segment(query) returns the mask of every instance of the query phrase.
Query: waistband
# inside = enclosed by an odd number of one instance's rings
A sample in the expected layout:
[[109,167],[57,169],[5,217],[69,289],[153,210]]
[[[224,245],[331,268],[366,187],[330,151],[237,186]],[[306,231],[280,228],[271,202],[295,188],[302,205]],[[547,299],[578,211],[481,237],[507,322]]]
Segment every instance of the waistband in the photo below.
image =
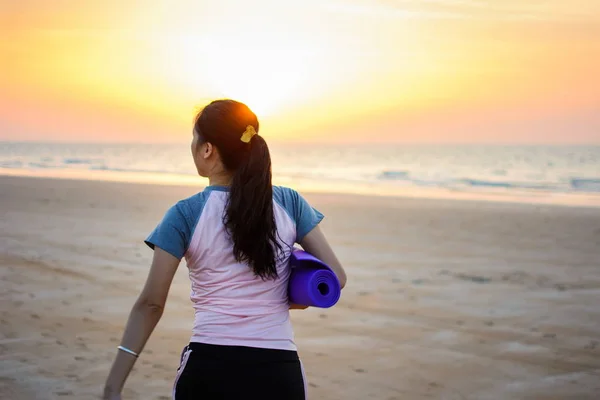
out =
[[234,361],[238,362],[242,361],[263,362],[298,361],[299,357],[297,351],[289,350],[274,349],[242,346],[220,345],[209,344],[194,342],[190,342],[184,349],[182,354],[191,349],[194,355],[206,359],[212,359],[224,361]]

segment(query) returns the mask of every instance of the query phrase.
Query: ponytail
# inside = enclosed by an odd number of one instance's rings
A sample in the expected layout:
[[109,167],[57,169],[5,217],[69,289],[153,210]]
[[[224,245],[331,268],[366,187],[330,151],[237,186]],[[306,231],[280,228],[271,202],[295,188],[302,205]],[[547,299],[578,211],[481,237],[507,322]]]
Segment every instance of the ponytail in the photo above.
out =
[[229,198],[226,209],[225,224],[232,238],[234,255],[238,262],[247,262],[256,275],[264,279],[273,279],[278,276],[276,266],[277,256],[276,252],[282,249],[276,239],[276,225],[273,210],[273,197],[271,163],[270,153],[266,142],[261,136],[255,135],[247,145],[250,147],[248,154],[235,171],[232,179]]
[[236,261],[247,263],[257,276],[265,280],[277,278],[277,260],[282,248],[277,239],[276,224],[273,209],[273,194],[270,152],[264,139],[257,134],[259,126],[257,117],[245,104],[231,100],[217,100],[208,105],[197,115],[194,128],[203,141],[211,142],[217,147],[225,168],[233,174],[223,221],[233,243],[233,251]]

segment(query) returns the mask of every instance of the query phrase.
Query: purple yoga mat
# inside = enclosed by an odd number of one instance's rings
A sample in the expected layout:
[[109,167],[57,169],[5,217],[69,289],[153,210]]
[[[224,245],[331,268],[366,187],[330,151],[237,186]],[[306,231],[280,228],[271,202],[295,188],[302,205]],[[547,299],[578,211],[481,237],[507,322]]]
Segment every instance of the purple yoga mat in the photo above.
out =
[[302,250],[294,250],[291,256],[291,262],[292,270],[289,282],[289,286],[288,290],[290,301],[297,304],[322,308],[329,308],[336,304],[340,297],[341,290],[339,281],[331,268],[317,258]]

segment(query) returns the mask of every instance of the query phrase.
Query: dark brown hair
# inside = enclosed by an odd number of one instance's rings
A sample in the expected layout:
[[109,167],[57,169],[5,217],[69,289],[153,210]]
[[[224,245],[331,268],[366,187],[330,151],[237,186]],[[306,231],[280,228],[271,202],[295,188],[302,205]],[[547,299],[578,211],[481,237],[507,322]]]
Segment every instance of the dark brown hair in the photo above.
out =
[[276,225],[273,210],[273,194],[270,152],[264,138],[255,134],[247,144],[240,139],[247,127],[252,126],[258,133],[259,125],[257,117],[245,104],[232,100],[218,100],[212,102],[198,113],[195,120],[194,129],[199,134],[200,143],[210,142],[217,148],[225,168],[232,173],[232,180],[224,217],[224,223],[232,239],[234,256],[238,262],[247,262],[257,276],[265,279],[277,277],[277,253],[282,249],[277,241]]

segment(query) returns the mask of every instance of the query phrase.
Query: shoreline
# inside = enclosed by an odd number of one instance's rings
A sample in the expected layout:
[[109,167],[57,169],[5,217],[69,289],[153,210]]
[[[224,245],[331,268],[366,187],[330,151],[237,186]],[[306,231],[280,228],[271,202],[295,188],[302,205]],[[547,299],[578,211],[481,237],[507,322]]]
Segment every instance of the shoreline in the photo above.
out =
[[[363,183],[349,183],[332,185],[326,182],[319,183],[288,179],[280,179],[273,177],[273,185],[290,186],[301,192],[319,194],[359,196],[379,198],[388,198],[482,202],[518,204],[524,205],[593,208],[600,208],[600,194],[586,193],[528,192],[524,191],[508,193],[501,190],[471,191],[461,191],[457,189],[389,187],[384,190],[379,187]],[[197,176],[160,173],[81,170],[54,170],[32,171],[27,169],[7,168],[0,168],[0,177],[86,181],[113,182],[136,184],[203,188],[207,185],[207,181]]]

